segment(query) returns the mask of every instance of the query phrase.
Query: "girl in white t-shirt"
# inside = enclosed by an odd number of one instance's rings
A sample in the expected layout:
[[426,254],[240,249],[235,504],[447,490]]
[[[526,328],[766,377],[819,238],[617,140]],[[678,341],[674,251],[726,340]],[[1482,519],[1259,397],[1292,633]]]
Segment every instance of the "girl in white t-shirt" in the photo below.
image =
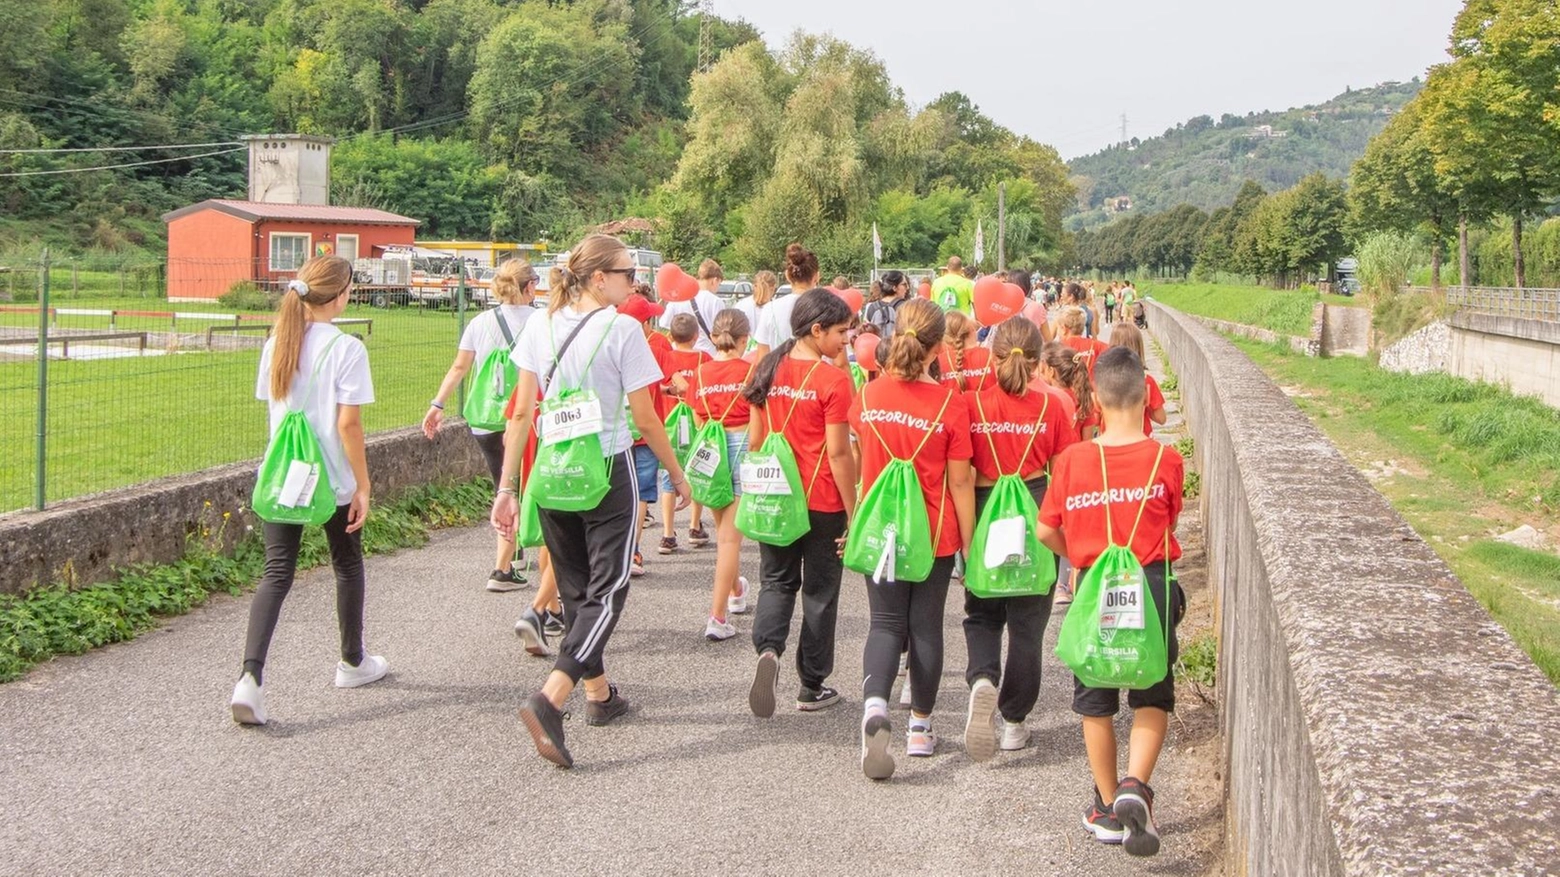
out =
[[636,263],[623,243],[607,235],[593,234],[572,249],[567,264],[552,269],[549,312],[530,321],[516,344],[514,358],[520,372],[505,440],[505,461],[490,520],[501,535],[512,538],[517,528],[521,452],[529,436],[538,396],[551,399],[567,388],[594,392],[594,411],[578,410],[576,414],[599,424],[598,435],[608,468],[607,492],[594,508],[582,511],[539,510],[540,525],[552,562],[567,623],[554,668],[541,690],[528,697],[519,714],[543,758],[566,768],[574,763],[565,743],[561,707],[581,680],[586,690],[586,725],[606,725],[628,711],[627,702],[606,679],[603,652],[625,605],[638,529],[636,472],[627,413],[669,476],[681,510],[689,503],[689,486],[655,409],[651,391],[664,377],[637,320],[617,317],[616,307],[631,293]]
[[[369,510],[370,488],[359,407],[375,400],[365,346],[357,338],[345,335],[330,322],[345,310],[352,279],[352,264],[339,256],[314,257],[302,266],[282,297],[273,335],[264,346],[257,377],[256,398],[268,402],[272,435],[290,410],[301,410],[320,444],[338,511],[324,526],[337,584],[337,612],[341,636],[341,659],[335,668],[335,685],[340,688],[360,687],[383,678],[389,665],[382,656],[366,654],[363,639],[365,585],[360,532]],[[233,719],[241,724],[264,725],[267,719],[263,698],[263,668],[282,605],[294,581],[303,526],[263,523],[266,563],[251,606],[243,667],[230,702]]]
[[[492,280],[492,293],[501,302],[498,307],[480,314],[467,325],[460,340],[456,357],[433,398],[422,422],[423,432],[430,440],[434,439],[443,420],[446,403],[475,364],[485,362],[493,352],[505,347],[513,348],[527,321],[536,311],[533,304],[538,277],[528,260],[512,259],[500,266]],[[512,567],[516,551],[513,540],[497,536],[494,568],[487,581],[487,590],[497,592],[515,591],[528,582]],[[483,456],[495,485],[499,482],[503,459],[503,432],[471,426],[470,430]]]

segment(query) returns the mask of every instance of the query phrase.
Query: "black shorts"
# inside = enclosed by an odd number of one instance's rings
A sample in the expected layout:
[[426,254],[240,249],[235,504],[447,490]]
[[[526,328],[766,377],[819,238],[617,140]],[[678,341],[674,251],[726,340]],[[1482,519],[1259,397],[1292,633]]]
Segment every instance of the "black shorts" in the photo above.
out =
[[[1174,665],[1178,658],[1177,628],[1185,612],[1186,600],[1184,592],[1171,572],[1172,598],[1175,604],[1170,619],[1170,631],[1168,639],[1168,666],[1166,678],[1146,689],[1128,690],[1127,701],[1128,707],[1134,710],[1147,707],[1173,712],[1175,704],[1174,677]],[[1120,709],[1120,690],[1092,688],[1083,685],[1075,676],[1072,708],[1075,713],[1087,717],[1113,717]],[[1151,594],[1161,619],[1165,618],[1166,576],[1168,565],[1161,561],[1156,561],[1144,567],[1146,588]],[[1080,579],[1088,570],[1083,568],[1080,572]]]
[[504,441],[505,433],[501,431],[487,434],[472,433],[477,443],[490,472],[495,488],[499,485],[502,474],[504,458]]

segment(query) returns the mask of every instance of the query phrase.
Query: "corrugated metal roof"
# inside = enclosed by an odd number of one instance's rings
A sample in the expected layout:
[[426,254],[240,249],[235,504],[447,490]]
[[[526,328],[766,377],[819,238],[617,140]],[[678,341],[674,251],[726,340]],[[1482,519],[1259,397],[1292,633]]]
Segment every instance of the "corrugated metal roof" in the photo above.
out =
[[215,210],[251,222],[264,219],[288,221],[399,225],[420,225],[419,220],[377,209],[320,205],[279,204],[225,199],[209,199],[163,215],[163,221],[168,222],[202,210]]

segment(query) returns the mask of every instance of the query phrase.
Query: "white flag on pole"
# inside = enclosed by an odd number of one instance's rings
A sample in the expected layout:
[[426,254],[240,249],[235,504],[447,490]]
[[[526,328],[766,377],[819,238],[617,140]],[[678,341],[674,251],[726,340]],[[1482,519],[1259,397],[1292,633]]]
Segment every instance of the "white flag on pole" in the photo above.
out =
[[874,222],[872,228],[873,249],[875,262],[882,260],[882,242],[878,230],[877,224]]
[[978,220],[974,241],[973,256],[973,260],[977,266],[984,260],[984,238],[982,221]]

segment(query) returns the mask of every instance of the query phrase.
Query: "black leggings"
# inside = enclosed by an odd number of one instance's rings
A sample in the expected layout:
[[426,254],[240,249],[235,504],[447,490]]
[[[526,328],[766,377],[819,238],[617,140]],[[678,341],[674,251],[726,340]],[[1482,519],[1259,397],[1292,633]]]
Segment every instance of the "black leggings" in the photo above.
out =
[[909,678],[912,689],[912,710],[928,716],[934,708],[943,668],[943,626],[945,605],[954,563],[954,555],[936,558],[926,581],[874,583],[869,576],[865,578],[870,603],[870,627],[864,651],[864,697],[888,699],[898,670],[900,656],[908,641]]
[[606,459],[610,470],[610,489],[595,509],[579,512],[540,509],[540,524],[550,553],[567,627],[554,667],[576,681],[604,676],[603,652],[626,603],[637,530],[637,487],[632,450]]
[[810,530],[789,546],[779,547],[760,543],[760,589],[751,638],[756,652],[773,651],[777,656],[784,655],[798,592],[802,599],[802,620],[795,661],[802,686],[816,692],[833,672],[839,594],[843,569],[836,541],[844,534],[847,523],[845,512],[809,511]]
[[[265,561],[263,574],[251,605],[243,670],[253,673],[257,683],[263,682],[262,671],[283,604],[294,582],[303,527],[299,525],[264,523]],[[337,614],[340,631],[342,660],[355,667],[362,662],[364,650],[363,638],[365,591],[361,531],[346,533],[348,506],[342,505],[324,526],[337,586]]]

